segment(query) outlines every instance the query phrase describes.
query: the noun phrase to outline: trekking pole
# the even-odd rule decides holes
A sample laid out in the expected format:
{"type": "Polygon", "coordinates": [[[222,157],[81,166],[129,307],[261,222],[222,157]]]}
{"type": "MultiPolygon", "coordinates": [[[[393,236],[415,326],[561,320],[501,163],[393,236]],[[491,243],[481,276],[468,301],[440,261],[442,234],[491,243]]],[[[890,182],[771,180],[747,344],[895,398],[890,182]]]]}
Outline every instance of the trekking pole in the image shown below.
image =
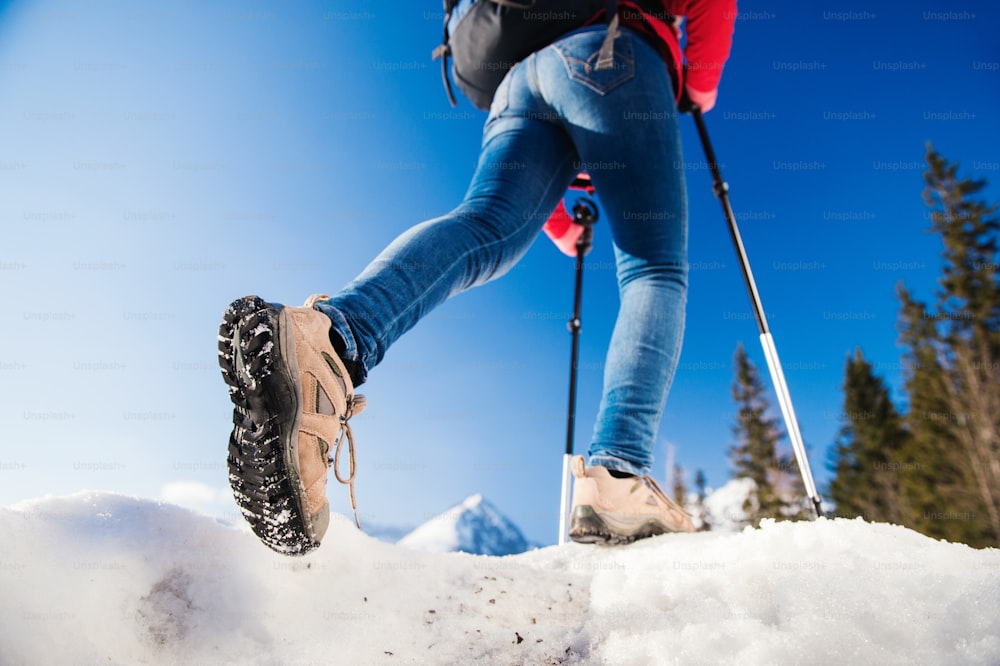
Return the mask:
{"type": "Polygon", "coordinates": [[[760,339],[784,420],[807,494],[813,504],[817,518],[822,516],[821,501],[816,489],[788,388],[749,263],[728,195],[728,184],[723,180],[701,111],[696,105],[692,105],[691,111],[713,179],[713,190],[716,197],[720,200],[734,246],[738,256],[745,284],[750,298],[760,334],[760,339]]]}
{"type": "Polygon", "coordinates": [[[582,285],[584,262],[584,256],[589,252],[592,243],[593,227],[598,217],[598,209],[592,200],[581,196],[573,207],[573,222],[584,227],[576,243],[575,283],[573,315],[568,324],[572,339],[569,402],[566,447],[563,459],[563,471],[558,545],[564,544],[568,535],[568,516],[570,508],[571,478],[570,463],[573,456],[579,348],[579,335],[582,327],[581,316],[582,285]]]}

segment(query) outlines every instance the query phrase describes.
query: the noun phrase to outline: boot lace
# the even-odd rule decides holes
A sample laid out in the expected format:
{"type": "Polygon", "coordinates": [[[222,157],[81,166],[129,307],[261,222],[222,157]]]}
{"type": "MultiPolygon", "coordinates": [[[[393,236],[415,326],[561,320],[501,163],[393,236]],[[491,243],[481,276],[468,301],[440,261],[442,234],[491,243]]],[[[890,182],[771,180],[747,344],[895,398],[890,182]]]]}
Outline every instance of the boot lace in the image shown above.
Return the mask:
{"type": "MultiPolygon", "coordinates": [[[[341,430],[334,447],[334,455],[326,460],[332,466],[335,478],[340,483],[348,486],[352,509],[357,527],[361,529],[356,500],[354,483],[356,474],[356,466],[355,443],[352,429],[349,420],[364,409],[366,403],[364,395],[347,395],[347,412],[340,416],[341,430]],[[340,457],[346,443],[348,458],[348,473],[346,477],[340,472],[340,457]]],[[[304,307],[315,309],[317,304],[330,298],[327,294],[313,294],[306,299],[304,307]]]]}
{"type": "Polygon", "coordinates": [[[325,301],[329,300],[329,296],[325,294],[314,294],[309,296],[305,302],[304,307],[315,309],[316,304],[321,301],[325,301]]]}
{"type": "Polygon", "coordinates": [[[334,456],[328,459],[329,464],[333,467],[334,475],[338,482],[348,486],[351,504],[354,515],[356,526],[361,529],[357,508],[354,484],[356,473],[356,467],[355,444],[352,430],[349,420],[354,414],[362,411],[365,405],[365,398],[361,395],[349,396],[347,412],[340,417],[341,429],[340,434],[335,444],[334,456]],[[348,473],[346,477],[341,474],[340,467],[340,456],[346,442],[348,457],[348,473]]]}
{"type": "Polygon", "coordinates": [[[647,475],[640,478],[658,499],[662,501],[671,512],[677,512],[690,518],[690,514],[687,512],[673,500],[669,498],[666,494],[654,479],[647,475]]]}

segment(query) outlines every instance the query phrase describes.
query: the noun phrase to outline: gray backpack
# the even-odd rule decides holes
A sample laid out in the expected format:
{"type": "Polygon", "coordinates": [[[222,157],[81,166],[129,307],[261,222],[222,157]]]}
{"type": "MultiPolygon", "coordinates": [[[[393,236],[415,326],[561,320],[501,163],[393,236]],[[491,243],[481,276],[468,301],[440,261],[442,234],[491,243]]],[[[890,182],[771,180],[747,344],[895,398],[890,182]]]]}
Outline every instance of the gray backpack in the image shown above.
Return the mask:
{"type": "Polygon", "coordinates": [[[457,104],[447,72],[448,58],[453,61],[452,76],[461,91],[477,108],[488,110],[495,92],[504,76],[516,63],[575,29],[596,23],[606,16],[616,20],[616,2],[605,0],[444,0],[445,15],[443,41],[433,52],[434,59],[442,58],[442,77],[451,105],[457,104]]]}

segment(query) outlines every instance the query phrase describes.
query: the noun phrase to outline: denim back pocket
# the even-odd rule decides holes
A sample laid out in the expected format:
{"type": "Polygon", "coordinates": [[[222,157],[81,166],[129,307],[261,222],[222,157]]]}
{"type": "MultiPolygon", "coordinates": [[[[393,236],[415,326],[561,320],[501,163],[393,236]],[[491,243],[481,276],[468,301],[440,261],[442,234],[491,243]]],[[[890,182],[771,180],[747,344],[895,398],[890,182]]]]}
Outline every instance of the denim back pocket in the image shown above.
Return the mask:
{"type": "Polygon", "coordinates": [[[595,69],[599,56],[600,42],[594,50],[593,40],[578,40],[571,38],[553,45],[559,54],[570,78],[584,85],[602,95],[606,94],[618,86],[634,77],[634,54],[631,36],[623,32],[614,41],[614,57],[612,67],[600,70],[595,69]]]}

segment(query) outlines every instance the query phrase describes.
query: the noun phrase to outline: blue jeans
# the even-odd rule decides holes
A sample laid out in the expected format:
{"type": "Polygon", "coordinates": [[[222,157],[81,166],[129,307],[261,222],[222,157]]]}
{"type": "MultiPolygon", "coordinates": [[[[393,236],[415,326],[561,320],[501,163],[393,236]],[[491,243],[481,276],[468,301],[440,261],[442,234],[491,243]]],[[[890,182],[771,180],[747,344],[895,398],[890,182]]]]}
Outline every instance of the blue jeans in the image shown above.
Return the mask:
{"type": "Polygon", "coordinates": [[[332,318],[334,330],[344,339],[345,358],[358,364],[360,382],[382,359],[387,349],[432,309],[454,295],[505,274],[526,252],[578,171],[589,171],[613,235],[620,295],[620,308],[607,354],[602,399],[589,452],[591,464],[637,474],[649,473],[660,419],[680,352],[687,287],[687,207],[676,109],[669,74],[659,54],[637,34],[623,28],[615,43],[614,67],[597,72],[592,68],[607,31],[602,25],[573,32],[514,66],[498,88],[487,120],[478,164],[463,202],[449,214],[416,225],[397,238],[344,290],[318,307],[332,318]]]}

